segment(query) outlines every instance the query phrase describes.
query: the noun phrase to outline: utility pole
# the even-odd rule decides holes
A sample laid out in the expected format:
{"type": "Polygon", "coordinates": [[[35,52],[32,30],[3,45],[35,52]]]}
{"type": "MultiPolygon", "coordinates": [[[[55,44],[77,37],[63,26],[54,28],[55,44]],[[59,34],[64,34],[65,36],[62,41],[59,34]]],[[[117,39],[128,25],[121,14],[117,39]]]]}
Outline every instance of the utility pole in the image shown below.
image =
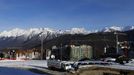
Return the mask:
{"type": "Polygon", "coordinates": [[[114,32],[114,33],[116,37],[116,53],[118,54],[119,53],[119,49],[118,44],[119,46],[119,39],[118,35],[126,35],[124,36],[128,35],[124,33],[120,33],[114,32]]]}
{"type": "Polygon", "coordinates": [[[41,60],[43,60],[43,42],[44,40],[43,35],[41,35],[41,60]]]}
{"type": "Polygon", "coordinates": [[[61,49],[60,53],[61,51],[60,55],[60,59],[62,62],[62,42],[61,44],[61,49]]]}
{"type": "Polygon", "coordinates": [[[41,49],[40,53],[41,51],[40,55],[40,59],[43,60],[43,45],[44,39],[43,34],[40,34],[40,39],[41,49]]]}
{"type": "MultiPolygon", "coordinates": [[[[41,60],[43,60],[43,56],[44,50],[43,45],[44,47],[44,39],[46,41],[50,35],[51,34],[47,31],[45,35],[43,32],[40,34],[41,46],[41,60]]],[[[43,30],[44,30],[44,29],[43,28],[43,30]]],[[[46,50],[46,52],[47,52],[47,51],[46,50]]]]}
{"type": "Polygon", "coordinates": [[[119,44],[118,39],[118,34],[119,33],[115,32],[114,33],[116,37],[116,53],[118,54],[119,53],[119,49],[118,44],[119,44]]]}

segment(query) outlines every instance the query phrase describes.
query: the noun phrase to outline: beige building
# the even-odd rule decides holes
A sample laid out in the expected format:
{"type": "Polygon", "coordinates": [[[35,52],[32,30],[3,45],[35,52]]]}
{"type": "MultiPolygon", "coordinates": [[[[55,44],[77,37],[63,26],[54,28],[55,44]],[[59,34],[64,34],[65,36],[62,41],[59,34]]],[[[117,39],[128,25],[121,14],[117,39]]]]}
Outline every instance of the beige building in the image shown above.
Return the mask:
{"type": "Polygon", "coordinates": [[[25,60],[36,59],[40,59],[40,50],[34,48],[32,49],[27,50],[15,49],[5,49],[0,51],[4,54],[4,57],[2,58],[7,59],[20,60],[25,60]]]}
{"type": "Polygon", "coordinates": [[[40,52],[36,49],[33,49],[29,50],[16,50],[15,55],[16,53],[16,59],[21,60],[22,59],[26,60],[33,59],[40,59],[40,52]]]}

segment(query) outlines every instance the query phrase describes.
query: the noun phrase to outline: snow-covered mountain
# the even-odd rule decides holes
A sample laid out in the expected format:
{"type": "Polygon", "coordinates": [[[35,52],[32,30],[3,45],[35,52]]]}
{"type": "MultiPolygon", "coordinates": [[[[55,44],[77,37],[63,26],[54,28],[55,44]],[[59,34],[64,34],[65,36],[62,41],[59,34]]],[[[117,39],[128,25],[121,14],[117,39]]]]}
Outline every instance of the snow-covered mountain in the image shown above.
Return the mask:
{"type": "Polygon", "coordinates": [[[26,29],[28,30],[24,29],[16,28],[8,31],[4,31],[0,33],[0,37],[14,37],[25,36],[27,39],[27,37],[31,37],[35,35],[39,34],[43,35],[48,33],[48,32],[52,34],[87,34],[90,32],[88,31],[83,28],[73,28],[70,30],[56,30],[49,28],[36,28],[26,29]]]}
{"type": "Polygon", "coordinates": [[[29,37],[30,38],[38,34],[42,35],[49,34],[47,33],[56,34],[54,35],[59,34],[85,34],[97,32],[102,31],[100,32],[105,32],[120,31],[126,31],[134,29],[134,26],[118,27],[120,26],[112,26],[110,27],[106,27],[101,30],[96,30],[92,31],[92,32],[83,28],[73,28],[69,30],[57,30],[49,28],[38,28],[24,29],[17,28],[7,31],[0,32],[0,38],[7,37],[7,38],[10,37],[18,37],[23,36],[25,39],[29,37]]]}
{"type": "Polygon", "coordinates": [[[0,33],[0,37],[17,37],[25,35],[23,36],[27,37],[31,36],[31,37],[42,32],[42,34],[46,34],[46,32],[54,33],[53,32],[53,30],[48,28],[32,28],[27,30],[18,28],[16,28],[8,31],[4,31],[0,33]]]}
{"type": "Polygon", "coordinates": [[[120,31],[124,31],[133,30],[134,28],[134,26],[128,26],[122,27],[116,26],[112,26],[110,27],[106,27],[100,31],[103,32],[107,32],[120,31]]]}
{"type": "Polygon", "coordinates": [[[122,31],[124,31],[133,30],[134,28],[134,26],[127,26],[125,27],[124,27],[122,31]]]}
{"type": "Polygon", "coordinates": [[[122,27],[113,26],[111,27],[104,27],[106,28],[102,29],[102,32],[109,32],[118,31],[122,31],[122,27]]]}
{"type": "Polygon", "coordinates": [[[14,47],[19,47],[28,46],[30,44],[34,44],[32,45],[37,44],[35,45],[40,44],[41,38],[44,38],[42,39],[47,40],[52,39],[65,34],[87,34],[91,33],[104,32],[122,31],[126,31],[134,29],[134,26],[121,27],[115,26],[111,26],[113,27],[105,27],[104,29],[100,30],[89,31],[83,28],[73,28],[69,30],[57,30],[49,28],[38,28],[24,29],[16,28],[11,30],[0,32],[0,50],[1,48],[14,47]]]}
{"type": "Polygon", "coordinates": [[[46,40],[52,39],[64,34],[87,34],[90,32],[88,31],[83,28],[73,28],[69,30],[56,30],[49,28],[38,28],[24,29],[16,28],[8,31],[6,31],[0,32],[0,48],[4,48],[8,47],[12,48],[10,47],[20,47],[30,44],[34,44],[32,45],[36,44],[34,43],[39,44],[42,38],[43,38],[44,42],[46,40]]]}

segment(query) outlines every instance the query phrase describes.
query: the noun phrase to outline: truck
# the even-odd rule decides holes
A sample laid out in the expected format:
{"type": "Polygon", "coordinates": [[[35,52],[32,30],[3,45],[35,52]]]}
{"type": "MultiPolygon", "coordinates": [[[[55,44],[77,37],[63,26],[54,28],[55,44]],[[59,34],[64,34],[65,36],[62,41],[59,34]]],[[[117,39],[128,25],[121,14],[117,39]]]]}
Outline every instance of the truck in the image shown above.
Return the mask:
{"type": "Polygon", "coordinates": [[[67,70],[65,71],[73,69],[72,66],[74,63],[73,61],[65,61],[57,60],[53,59],[55,60],[50,59],[48,60],[47,61],[47,65],[49,69],[56,68],[54,69],[58,69],[67,70]]]}

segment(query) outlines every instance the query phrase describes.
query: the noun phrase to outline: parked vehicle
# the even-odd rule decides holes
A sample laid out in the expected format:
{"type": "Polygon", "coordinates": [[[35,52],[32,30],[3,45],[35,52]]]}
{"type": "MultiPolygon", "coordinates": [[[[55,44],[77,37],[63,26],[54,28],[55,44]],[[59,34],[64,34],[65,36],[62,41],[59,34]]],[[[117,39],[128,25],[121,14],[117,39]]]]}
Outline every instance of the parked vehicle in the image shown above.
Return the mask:
{"type": "Polygon", "coordinates": [[[105,58],[104,61],[109,62],[115,62],[116,60],[116,58],[112,58],[108,57],[109,58],[105,58]]]}
{"type": "Polygon", "coordinates": [[[51,68],[49,69],[53,68],[58,69],[62,69],[68,71],[66,70],[71,70],[72,68],[72,64],[75,62],[70,61],[66,61],[54,60],[48,60],[47,63],[48,68],[51,68]]]}

